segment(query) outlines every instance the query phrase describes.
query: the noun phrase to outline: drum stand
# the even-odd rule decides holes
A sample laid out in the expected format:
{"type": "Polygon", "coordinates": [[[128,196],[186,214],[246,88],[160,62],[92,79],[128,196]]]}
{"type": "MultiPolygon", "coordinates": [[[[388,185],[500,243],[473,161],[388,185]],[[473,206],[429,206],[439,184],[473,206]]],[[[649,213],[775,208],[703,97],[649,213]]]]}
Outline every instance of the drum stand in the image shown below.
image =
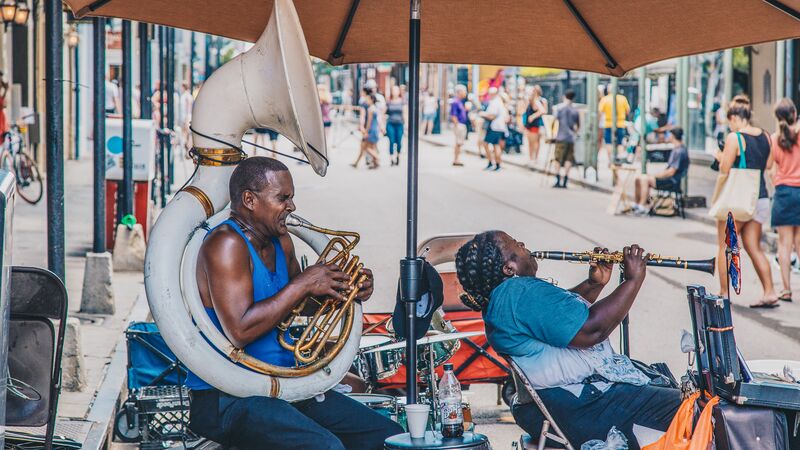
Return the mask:
{"type": "Polygon", "coordinates": [[[424,379],[427,383],[427,387],[426,392],[419,392],[419,403],[430,403],[434,427],[438,423],[440,415],[438,397],[438,385],[437,387],[438,378],[435,371],[435,354],[432,350],[432,345],[426,345],[422,351],[423,363],[420,368],[423,374],[427,371],[427,375],[424,379]],[[429,397],[426,402],[425,396],[429,397]]]}

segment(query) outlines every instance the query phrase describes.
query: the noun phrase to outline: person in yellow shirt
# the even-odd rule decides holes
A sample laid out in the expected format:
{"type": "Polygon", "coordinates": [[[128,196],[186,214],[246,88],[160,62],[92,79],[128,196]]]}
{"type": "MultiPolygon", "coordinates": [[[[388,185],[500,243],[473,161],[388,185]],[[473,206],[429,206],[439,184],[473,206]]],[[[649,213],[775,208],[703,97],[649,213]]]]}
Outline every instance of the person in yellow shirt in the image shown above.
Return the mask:
{"type": "MultiPolygon", "coordinates": [[[[613,110],[612,96],[607,85],[604,90],[605,94],[599,102],[598,108],[604,119],[604,148],[609,156],[609,161],[612,161],[611,144],[612,146],[613,110]]],[[[617,153],[621,147],[622,141],[626,133],[625,121],[631,109],[627,99],[624,95],[617,93],[616,98],[616,142],[617,148],[614,153],[617,153]]]]}

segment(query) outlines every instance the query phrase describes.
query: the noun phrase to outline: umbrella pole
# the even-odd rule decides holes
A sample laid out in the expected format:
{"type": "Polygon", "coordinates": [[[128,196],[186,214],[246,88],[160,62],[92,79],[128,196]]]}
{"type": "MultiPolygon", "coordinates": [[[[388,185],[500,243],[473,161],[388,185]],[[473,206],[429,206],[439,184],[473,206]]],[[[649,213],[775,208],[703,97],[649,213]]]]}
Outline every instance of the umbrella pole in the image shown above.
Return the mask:
{"type": "Polygon", "coordinates": [[[420,39],[420,0],[410,0],[409,43],[409,97],[407,207],[406,257],[400,262],[401,298],[405,305],[406,319],[406,387],[408,404],[417,403],[417,351],[414,324],[416,306],[420,296],[420,282],[422,277],[423,259],[418,257],[416,253],[417,240],[418,206],[418,145],[419,97],[420,39]]]}

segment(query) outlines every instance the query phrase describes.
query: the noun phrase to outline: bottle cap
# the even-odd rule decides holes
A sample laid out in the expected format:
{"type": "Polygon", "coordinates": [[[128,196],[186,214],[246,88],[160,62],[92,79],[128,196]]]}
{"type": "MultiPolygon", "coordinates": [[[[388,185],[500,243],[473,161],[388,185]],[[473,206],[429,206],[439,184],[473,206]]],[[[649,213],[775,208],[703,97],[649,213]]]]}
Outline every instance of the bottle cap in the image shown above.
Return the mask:
{"type": "Polygon", "coordinates": [[[451,363],[445,363],[444,366],[444,370],[446,371],[450,370],[451,372],[453,369],[453,364],[451,363]]]}

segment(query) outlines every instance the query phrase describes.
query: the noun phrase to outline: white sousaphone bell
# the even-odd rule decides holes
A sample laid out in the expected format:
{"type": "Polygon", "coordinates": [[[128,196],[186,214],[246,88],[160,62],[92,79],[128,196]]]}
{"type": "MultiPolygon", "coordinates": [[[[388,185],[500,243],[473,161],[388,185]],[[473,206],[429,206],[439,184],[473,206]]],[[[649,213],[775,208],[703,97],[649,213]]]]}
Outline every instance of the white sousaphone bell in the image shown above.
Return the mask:
{"type": "MultiPolygon", "coordinates": [[[[197,254],[207,231],[200,226],[216,226],[228,217],[229,179],[242,154],[238,148],[246,130],[257,127],[267,127],[279,132],[303,151],[317,174],[324,176],[327,166],[325,139],[316,85],[305,40],[295,8],[290,0],[275,0],[271,16],[265,31],[251,49],[236,57],[214,72],[203,85],[194,104],[192,115],[193,140],[199,165],[196,175],[185,189],[177,193],[161,213],[150,235],[144,269],[146,293],[152,314],[167,345],[190,370],[217,389],[237,397],[266,396],[292,401],[309,398],[326,391],[338,383],[350,367],[358,349],[362,323],[361,305],[354,301],[345,325],[338,331],[342,341],[335,356],[319,365],[319,370],[300,376],[274,376],[268,371],[251,370],[235,363],[243,363],[250,367],[268,364],[246,364],[248,356],[234,346],[213,324],[205,311],[200,298],[195,277],[197,254]]],[[[312,226],[299,217],[291,216],[287,222],[290,232],[299,237],[320,254],[329,243],[327,231],[312,226]]]]}

